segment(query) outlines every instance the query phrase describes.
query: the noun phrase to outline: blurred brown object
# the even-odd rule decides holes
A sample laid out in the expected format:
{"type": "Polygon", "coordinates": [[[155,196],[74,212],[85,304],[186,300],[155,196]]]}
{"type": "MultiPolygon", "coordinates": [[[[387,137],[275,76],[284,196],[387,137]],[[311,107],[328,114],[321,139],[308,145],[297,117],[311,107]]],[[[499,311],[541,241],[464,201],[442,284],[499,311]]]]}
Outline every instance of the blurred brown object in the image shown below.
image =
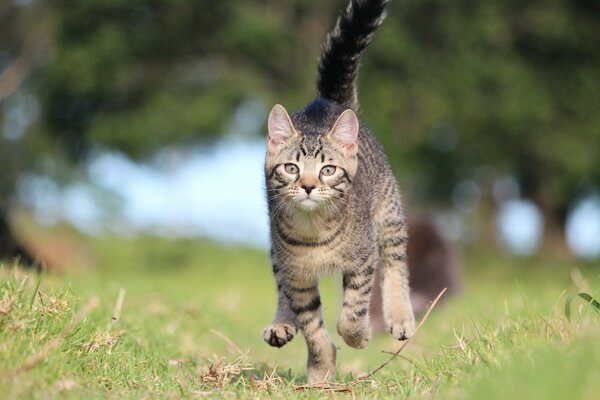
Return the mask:
{"type": "MultiPolygon", "coordinates": [[[[425,312],[429,304],[433,301],[443,288],[447,288],[447,295],[454,295],[460,292],[462,288],[462,273],[457,252],[448,239],[444,237],[442,233],[431,218],[419,216],[407,218],[409,236],[407,253],[410,276],[411,298],[415,314],[421,314],[425,312]]],[[[377,269],[373,290],[370,311],[372,326],[375,332],[384,330],[382,311],[381,290],[380,285],[379,272],[377,269]]]]}
{"type": "Polygon", "coordinates": [[[39,269],[39,263],[36,263],[34,258],[28,249],[26,249],[14,235],[13,231],[8,221],[7,221],[5,213],[0,213],[0,260],[17,260],[21,265],[31,267],[35,266],[39,269]]]}
{"type": "Polygon", "coordinates": [[[94,250],[86,243],[86,238],[74,228],[66,224],[59,224],[52,227],[41,227],[27,211],[15,209],[9,222],[5,214],[0,214],[0,261],[5,261],[9,265],[17,265],[28,268],[34,268],[39,272],[62,272],[69,269],[75,268],[80,270],[89,268],[95,264],[94,250]]]}

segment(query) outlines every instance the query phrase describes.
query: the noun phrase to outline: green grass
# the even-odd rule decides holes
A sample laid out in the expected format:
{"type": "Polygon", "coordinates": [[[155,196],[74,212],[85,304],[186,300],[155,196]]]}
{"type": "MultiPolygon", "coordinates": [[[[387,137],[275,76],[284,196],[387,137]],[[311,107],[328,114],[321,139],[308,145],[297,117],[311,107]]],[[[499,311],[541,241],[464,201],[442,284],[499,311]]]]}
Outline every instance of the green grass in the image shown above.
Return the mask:
{"type": "MultiPolygon", "coordinates": [[[[0,390],[3,398],[88,398],[103,397],[124,398],[235,397],[294,398],[346,397],[352,394],[358,398],[529,399],[597,399],[600,388],[600,317],[583,299],[572,299],[570,322],[565,316],[564,307],[569,295],[580,292],[571,282],[570,271],[576,265],[573,261],[542,257],[531,260],[512,259],[485,252],[469,252],[465,258],[466,282],[465,294],[438,307],[398,358],[365,382],[354,383],[355,376],[371,371],[390,357],[382,351],[395,351],[400,345],[385,334],[376,337],[365,350],[353,350],[344,345],[335,332],[335,320],[340,301],[339,278],[327,278],[322,286],[327,324],[339,347],[338,378],[351,393],[331,393],[320,390],[298,391],[297,386],[304,383],[305,344],[300,336],[282,349],[272,349],[262,342],[261,333],[274,314],[276,294],[265,253],[253,250],[222,247],[199,241],[168,241],[151,238],[128,240],[107,238],[93,242],[96,268],[70,269],[63,273],[37,275],[5,265],[0,270],[0,390]],[[119,320],[112,319],[120,289],[126,290],[119,320]]],[[[580,268],[597,300],[600,281],[598,265],[580,268]]]]}

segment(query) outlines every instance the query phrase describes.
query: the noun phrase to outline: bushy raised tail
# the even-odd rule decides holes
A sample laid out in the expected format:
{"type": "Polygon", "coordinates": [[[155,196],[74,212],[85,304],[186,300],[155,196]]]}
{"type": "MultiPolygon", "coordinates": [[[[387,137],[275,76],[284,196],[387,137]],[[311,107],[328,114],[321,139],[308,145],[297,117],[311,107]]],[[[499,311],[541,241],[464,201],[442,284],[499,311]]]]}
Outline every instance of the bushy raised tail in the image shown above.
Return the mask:
{"type": "Polygon", "coordinates": [[[323,47],[318,69],[317,89],[321,97],[334,101],[346,107],[356,110],[358,106],[356,87],[357,74],[362,54],[373,38],[374,33],[386,16],[386,6],[389,0],[351,0],[346,9],[339,15],[335,27],[329,34],[323,47]]]}

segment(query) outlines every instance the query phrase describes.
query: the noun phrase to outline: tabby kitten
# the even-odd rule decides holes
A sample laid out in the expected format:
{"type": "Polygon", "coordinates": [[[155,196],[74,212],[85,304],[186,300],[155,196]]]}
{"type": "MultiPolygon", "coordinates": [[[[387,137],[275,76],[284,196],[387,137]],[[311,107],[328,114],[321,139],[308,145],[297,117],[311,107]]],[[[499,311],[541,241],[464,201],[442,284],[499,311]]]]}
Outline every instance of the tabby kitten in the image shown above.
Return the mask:
{"type": "Polygon", "coordinates": [[[333,378],[335,371],[336,349],[323,323],[318,281],[322,273],[342,271],[344,298],[336,329],[348,346],[362,349],[371,338],[369,311],[375,268],[380,267],[384,322],[387,330],[397,339],[405,340],[414,333],[414,318],[410,300],[406,257],[407,233],[399,190],[381,146],[366,126],[357,119],[356,79],[360,58],[385,16],[386,0],[352,0],[339,17],[324,46],[319,66],[318,87],[319,97],[290,117],[282,105],[274,105],[268,119],[268,141],[265,170],[272,244],[271,259],[278,290],[278,308],[273,323],[264,330],[264,340],[272,346],[280,347],[292,340],[298,329],[302,330],[308,349],[307,375],[310,383],[322,382],[333,378]]]}

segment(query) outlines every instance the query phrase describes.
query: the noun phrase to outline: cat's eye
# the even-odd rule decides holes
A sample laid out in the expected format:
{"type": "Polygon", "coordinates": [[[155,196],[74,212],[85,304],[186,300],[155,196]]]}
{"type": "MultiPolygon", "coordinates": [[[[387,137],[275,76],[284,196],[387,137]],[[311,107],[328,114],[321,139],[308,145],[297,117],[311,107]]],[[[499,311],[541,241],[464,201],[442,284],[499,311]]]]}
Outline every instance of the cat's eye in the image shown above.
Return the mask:
{"type": "Polygon", "coordinates": [[[330,176],[334,174],[336,170],[336,167],[332,165],[326,165],[328,166],[324,166],[321,170],[321,174],[325,176],[330,176]]]}
{"type": "Polygon", "coordinates": [[[297,174],[299,170],[297,165],[296,165],[292,163],[289,163],[284,165],[285,171],[290,174],[297,174]]]}

